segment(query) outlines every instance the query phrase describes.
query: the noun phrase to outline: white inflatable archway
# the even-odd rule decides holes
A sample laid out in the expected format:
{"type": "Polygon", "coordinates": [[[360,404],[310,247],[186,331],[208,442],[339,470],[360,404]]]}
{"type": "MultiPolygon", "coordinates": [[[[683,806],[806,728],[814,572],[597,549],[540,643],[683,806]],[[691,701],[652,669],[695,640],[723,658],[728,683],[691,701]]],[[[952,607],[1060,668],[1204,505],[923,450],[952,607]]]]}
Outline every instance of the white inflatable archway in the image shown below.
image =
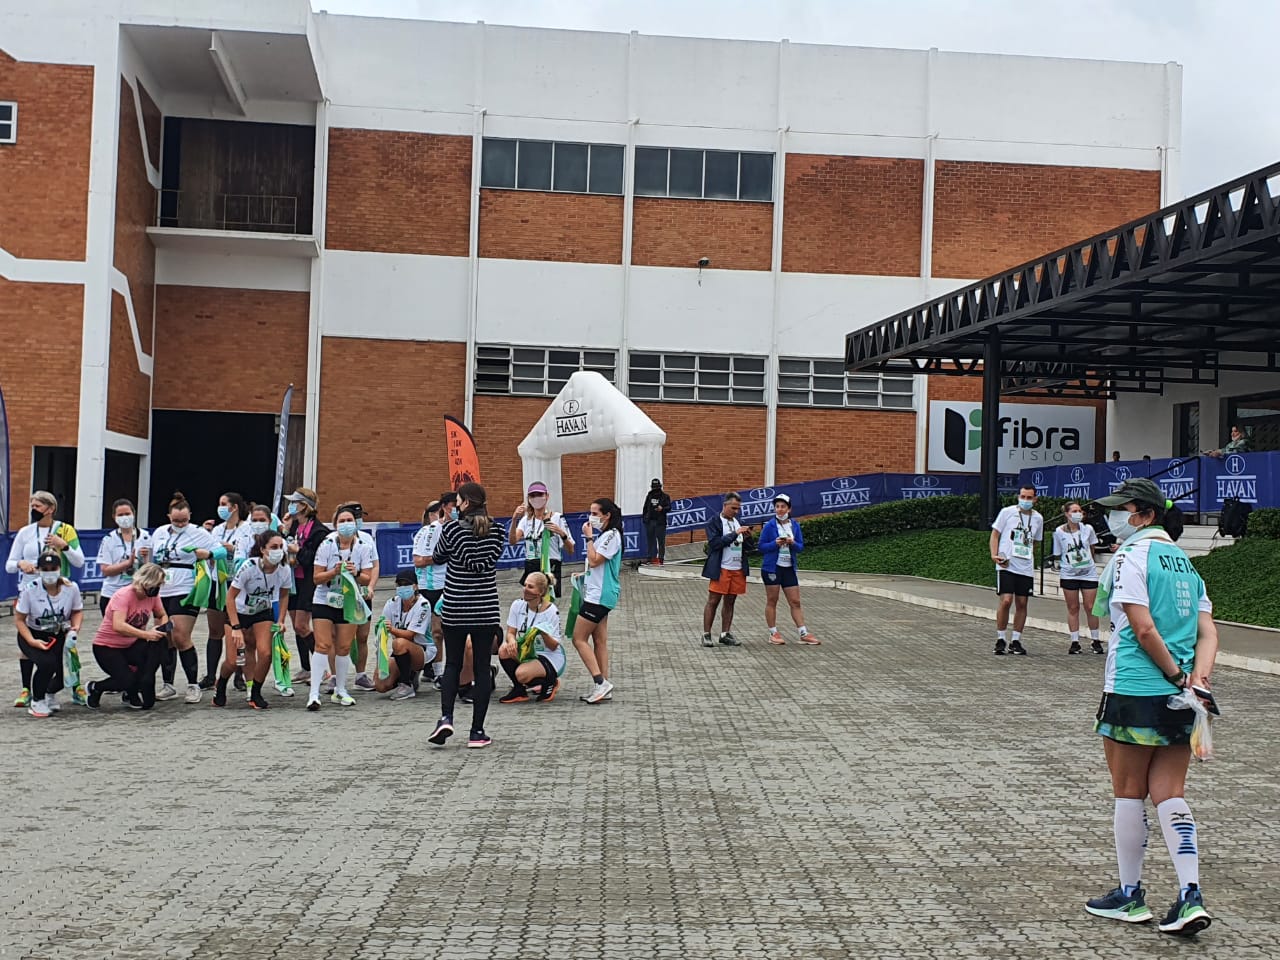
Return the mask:
{"type": "MultiPolygon", "coordinates": [[[[662,450],[667,435],[655,422],[596,371],[580,371],[573,374],[546,411],[518,447],[522,462],[525,487],[536,480],[546,483],[551,507],[563,509],[561,459],[564,455],[597,452],[616,448],[615,488],[614,499],[625,514],[640,514],[652,478],[662,477],[662,450]]],[[[586,504],[572,504],[573,509],[585,509],[586,504]]]]}

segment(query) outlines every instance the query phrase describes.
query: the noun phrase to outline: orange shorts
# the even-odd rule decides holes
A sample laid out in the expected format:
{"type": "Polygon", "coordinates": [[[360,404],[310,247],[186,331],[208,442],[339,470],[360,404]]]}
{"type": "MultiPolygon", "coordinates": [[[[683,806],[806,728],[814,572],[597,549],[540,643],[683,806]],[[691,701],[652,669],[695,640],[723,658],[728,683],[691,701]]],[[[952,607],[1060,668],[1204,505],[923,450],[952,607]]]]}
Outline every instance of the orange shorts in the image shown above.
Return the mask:
{"type": "Polygon", "coordinates": [[[719,579],[710,582],[709,589],[711,593],[736,596],[745,594],[747,585],[746,573],[740,569],[738,570],[722,570],[719,579]]]}

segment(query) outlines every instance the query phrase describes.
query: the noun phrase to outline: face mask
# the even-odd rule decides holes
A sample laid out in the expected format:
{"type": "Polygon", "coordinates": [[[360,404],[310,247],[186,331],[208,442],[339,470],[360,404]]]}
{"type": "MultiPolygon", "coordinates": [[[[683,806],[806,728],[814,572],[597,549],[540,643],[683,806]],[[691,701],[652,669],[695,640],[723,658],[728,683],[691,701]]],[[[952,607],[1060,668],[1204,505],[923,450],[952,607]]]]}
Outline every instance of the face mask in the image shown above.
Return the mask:
{"type": "Polygon", "coordinates": [[[532,508],[536,510],[542,509],[546,506],[548,497],[542,496],[529,498],[529,503],[532,508]]]}
{"type": "Polygon", "coordinates": [[[1031,511],[1034,505],[1034,501],[1026,499],[1019,499],[1018,504],[1019,509],[1023,511],[1031,511]]]}
{"type": "Polygon", "coordinates": [[[217,514],[220,520],[224,521],[224,522],[228,520],[231,514],[231,510],[230,506],[224,505],[220,505],[217,509],[217,514]]]}
{"type": "Polygon", "coordinates": [[[42,521],[45,516],[41,511],[34,509],[30,510],[31,523],[38,523],[42,521]]]}
{"type": "Polygon", "coordinates": [[[284,557],[284,550],[279,548],[267,550],[265,555],[268,562],[273,565],[279,565],[284,557]]]}
{"type": "Polygon", "coordinates": [[[593,530],[600,531],[604,525],[603,517],[600,515],[590,515],[590,524],[593,530]]]}
{"type": "Polygon", "coordinates": [[[287,509],[287,513],[291,516],[297,515],[299,511],[299,504],[296,502],[290,502],[287,509]]]}
{"type": "Polygon", "coordinates": [[[152,598],[157,597],[160,591],[160,586],[158,585],[153,587],[145,588],[143,592],[145,597],[152,598]]]}
{"type": "Polygon", "coordinates": [[[180,530],[189,524],[189,519],[183,519],[181,520],[171,520],[170,525],[172,528],[180,530]]]}
{"type": "Polygon", "coordinates": [[[124,515],[116,518],[117,527],[123,530],[133,529],[135,520],[133,515],[124,515]]]}
{"type": "Polygon", "coordinates": [[[1111,533],[1119,541],[1124,541],[1137,530],[1129,523],[1129,518],[1134,515],[1124,510],[1111,510],[1108,515],[1108,526],[1111,533]]]}
{"type": "Polygon", "coordinates": [[[266,521],[250,521],[249,526],[250,530],[255,536],[267,531],[269,527],[269,523],[266,521]]]}
{"type": "Polygon", "coordinates": [[[353,537],[357,531],[357,524],[353,521],[347,521],[337,524],[337,530],[341,537],[348,538],[353,537]]]}
{"type": "Polygon", "coordinates": [[[60,578],[60,571],[41,571],[41,581],[46,586],[51,586],[57,583],[60,578]]]}
{"type": "Polygon", "coordinates": [[[403,601],[413,599],[416,595],[416,591],[414,587],[406,585],[397,586],[396,594],[399,599],[403,601]]]}
{"type": "Polygon", "coordinates": [[[1069,516],[1070,521],[1077,524],[1081,523],[1083,520],[1083,514],[1079,512],[1071,512],[1069,516]]]}
{"type": "Polygon", "coordinates": [[[450,519],[455,520],[455,521],[459,519],[459,512],[457,508],[453,507],[450,511],[450,519]]]}

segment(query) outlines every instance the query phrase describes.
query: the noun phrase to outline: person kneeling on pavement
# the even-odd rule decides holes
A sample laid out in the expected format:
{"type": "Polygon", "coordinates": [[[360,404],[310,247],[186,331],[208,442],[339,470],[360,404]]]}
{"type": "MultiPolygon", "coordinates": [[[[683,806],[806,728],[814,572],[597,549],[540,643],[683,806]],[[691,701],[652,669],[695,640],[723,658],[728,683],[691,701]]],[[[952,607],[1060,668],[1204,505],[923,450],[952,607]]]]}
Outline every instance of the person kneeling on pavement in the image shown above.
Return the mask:
{"type": "Polygon", "coordinates": [[[415,569],[404,569],[397,572],[395,594],[384,606],[382,613],[391,637],[388,677],[375,680],[375,690],[380,693],[391,691],[389,699],[398,701],[414,698],[417,694],[419,673],[435,658],[437,650],[431,634],[432,606],[419,592],[417,573],[415,569]]]}
{"type": "Polygon", "coordinates": [[[538,689],[537,702],[549,702],[555,698],[567,662],[562,642],[558,609],[548,598],[552,588],[548,576],[540,572],[527,574],[522,590],[522,597],[514,601],[510,607],[505,638],[499,650],[500,664],[512,681],[513,687],[499,702],[506,704],[528,701],[531,689],[538,689]]]}

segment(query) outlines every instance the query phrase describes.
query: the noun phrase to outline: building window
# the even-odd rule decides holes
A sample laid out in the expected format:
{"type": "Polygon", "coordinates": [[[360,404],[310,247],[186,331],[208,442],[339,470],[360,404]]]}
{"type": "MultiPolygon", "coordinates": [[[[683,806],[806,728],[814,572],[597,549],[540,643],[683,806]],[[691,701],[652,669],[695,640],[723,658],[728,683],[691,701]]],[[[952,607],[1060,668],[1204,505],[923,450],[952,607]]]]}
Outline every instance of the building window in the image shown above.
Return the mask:
{"type": "Polygon", "coordinates": [[[874,373],[863,372],[848,374],[840,360],[783,357],[779,359],[778,403],[783,406],[897,410],[909,411],[914,409],[914,377],[908,374],[874,373]]]}
{"type": "Polygon", "coordinates": [[[9,144],[16,143],[17,137],[17,104],[13,102],[0,102],[0,144],[9,144]]]}
{"type": "Polygon", "coordinates": [[[629,369],[629,397],[634,400],[651,400],[749,404],[763,404],[765,400],[765,358],[757,356],[738,356],[706,354],[657,353],[631,352],[629,369]]]}
{"type": "Polygon", "coordinates": [[[765,153],[637,147],[635,163],[635,193],[640,196],[766,201],[772,201],[774,155],[765,153]]]}
{"type": "Polygon", "coordinates": [[[555,396],[575,371],[588,370],[599,372],[611,383],[615,382],[616,352],[607,350],[545,348],[504,345],[477,345],[474,389],[477,394],[534,396],[555,396]]]}
{"type": "Polygon", "coordinates": [[[618,145],[484,138],[481,164],[481,186],[489,188],[530,190],[535,191],[622,195],[624,150],[618,145]]]}

